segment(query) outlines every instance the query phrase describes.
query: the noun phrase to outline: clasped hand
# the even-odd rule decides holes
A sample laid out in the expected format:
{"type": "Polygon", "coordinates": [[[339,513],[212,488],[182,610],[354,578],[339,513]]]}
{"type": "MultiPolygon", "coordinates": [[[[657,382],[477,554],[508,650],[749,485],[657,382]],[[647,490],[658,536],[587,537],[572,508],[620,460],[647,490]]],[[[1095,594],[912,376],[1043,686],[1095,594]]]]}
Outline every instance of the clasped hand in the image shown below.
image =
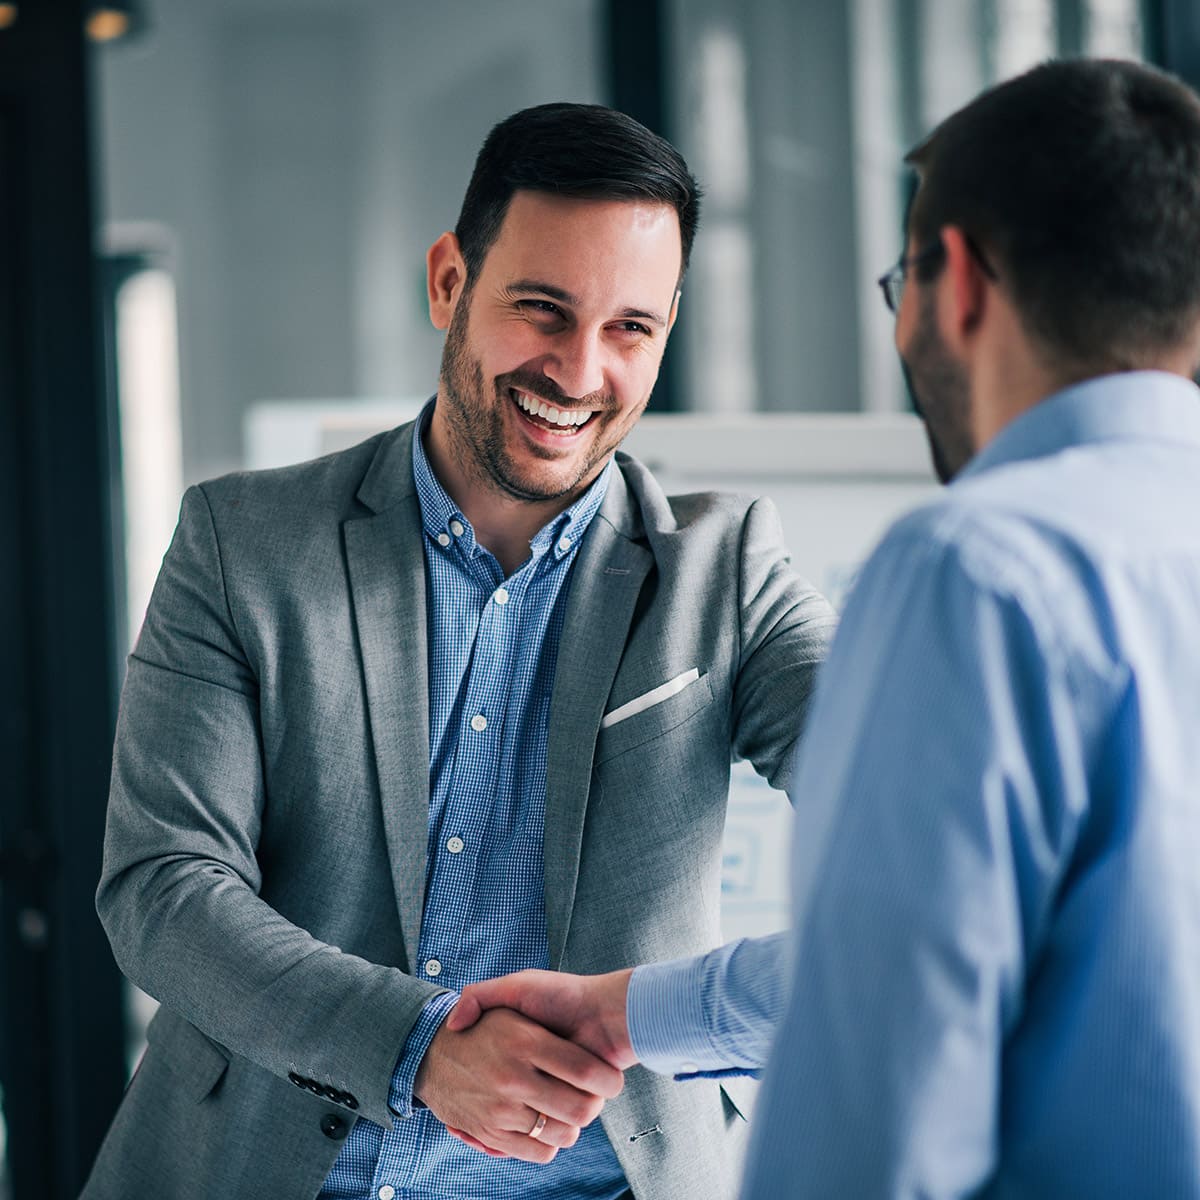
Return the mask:
{"type": "Polygon", "coordinates": [[[624,1069],[635,1062],[625,1023],[625,999],[630,971],[592,977],[530,970],[469,986],[430,1045],[415,1079],[414,1094],[460,1139],[484,1153],[545,1164],[577,1141],[581,1130],[599,1115],[605,1101],[621,1093],[624,1069]],[[535,1138],[531,1134],[540,1115],[547,1119],[535,1138]]]}

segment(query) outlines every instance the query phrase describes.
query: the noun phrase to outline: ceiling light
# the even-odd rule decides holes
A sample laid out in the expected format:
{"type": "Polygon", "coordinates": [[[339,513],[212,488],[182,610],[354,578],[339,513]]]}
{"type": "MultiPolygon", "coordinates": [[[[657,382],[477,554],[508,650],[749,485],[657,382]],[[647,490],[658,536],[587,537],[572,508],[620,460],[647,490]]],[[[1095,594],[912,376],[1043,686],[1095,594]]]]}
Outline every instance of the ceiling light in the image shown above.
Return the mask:
{"type": "Polygon", "coordinates": [[[144,23],[144,18],[137,0],[98,0],[90,9],[85,24],[86,32],[91,40],[101,43],[110,43],[140,31],[144,23]]]}

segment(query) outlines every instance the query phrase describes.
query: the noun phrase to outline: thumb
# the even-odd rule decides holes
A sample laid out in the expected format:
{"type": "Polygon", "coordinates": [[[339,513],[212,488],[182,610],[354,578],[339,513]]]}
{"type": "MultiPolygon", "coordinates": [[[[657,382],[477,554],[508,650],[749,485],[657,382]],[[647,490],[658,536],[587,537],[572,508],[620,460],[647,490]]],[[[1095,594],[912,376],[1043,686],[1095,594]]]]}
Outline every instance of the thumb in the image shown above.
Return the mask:
{"type": "Polygon", "coordinates": [[[502,976],[468,985],[462,992],[458,1002],[447,1019],[446,1027],[454,1033],[469,1028],[477,1022],[484,1011],[496,1008],[509,1008],[528,1015],[522,1001],[522,982],[532,972],[520,972],[514,975],[502,976]]]}
{"type": "Polygon", "coordinates": [[[455,1005],[451,1010],[445,1022],[445,1027],[452,1032],[460,1032],[469,1028],[475,1024],[482,1014],[483,1010],[477,999],[473,996],[469,988],[464,991],[455,1005]]]}

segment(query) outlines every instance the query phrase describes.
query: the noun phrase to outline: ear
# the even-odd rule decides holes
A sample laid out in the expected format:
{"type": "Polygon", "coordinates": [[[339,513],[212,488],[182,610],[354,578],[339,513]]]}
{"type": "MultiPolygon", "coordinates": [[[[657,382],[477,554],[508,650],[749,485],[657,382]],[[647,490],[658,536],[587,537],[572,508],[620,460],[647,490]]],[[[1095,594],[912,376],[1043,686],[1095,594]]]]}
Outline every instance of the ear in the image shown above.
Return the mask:
{"type": "Polygon", "coordinates": [[[943,334],[953,350],[962,351],[965,342],[970,342],[985,317],[989,298],[989,280],[977,256],[972,250],[963,231],[955,226],[944,226],[939,233],[945,252],[945,287],[940,291],[939,306],[943,334]]]}
{"type": "Polygon", "coordinates": [[[467,276],[466,266],[455,233],[447,231],[434,242],[427,254],[427,290],[431,323],[439,330],[447,329],[464,288],[467,276]]]}

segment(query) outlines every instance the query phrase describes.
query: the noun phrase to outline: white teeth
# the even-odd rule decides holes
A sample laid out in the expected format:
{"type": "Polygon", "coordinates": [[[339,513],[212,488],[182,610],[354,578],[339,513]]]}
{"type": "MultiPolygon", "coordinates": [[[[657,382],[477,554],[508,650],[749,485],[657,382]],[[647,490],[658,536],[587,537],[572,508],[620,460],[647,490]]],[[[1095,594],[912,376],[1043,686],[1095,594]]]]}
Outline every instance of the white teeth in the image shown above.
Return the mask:
{"type": "Polygon", "coordinates": [[[520,407],[529,414],[538,416],[550,423],[565,428],[580,426],[587,422],[593,414],[591,410],[561,410],[514,388],[514,395],[520,407]]]}

